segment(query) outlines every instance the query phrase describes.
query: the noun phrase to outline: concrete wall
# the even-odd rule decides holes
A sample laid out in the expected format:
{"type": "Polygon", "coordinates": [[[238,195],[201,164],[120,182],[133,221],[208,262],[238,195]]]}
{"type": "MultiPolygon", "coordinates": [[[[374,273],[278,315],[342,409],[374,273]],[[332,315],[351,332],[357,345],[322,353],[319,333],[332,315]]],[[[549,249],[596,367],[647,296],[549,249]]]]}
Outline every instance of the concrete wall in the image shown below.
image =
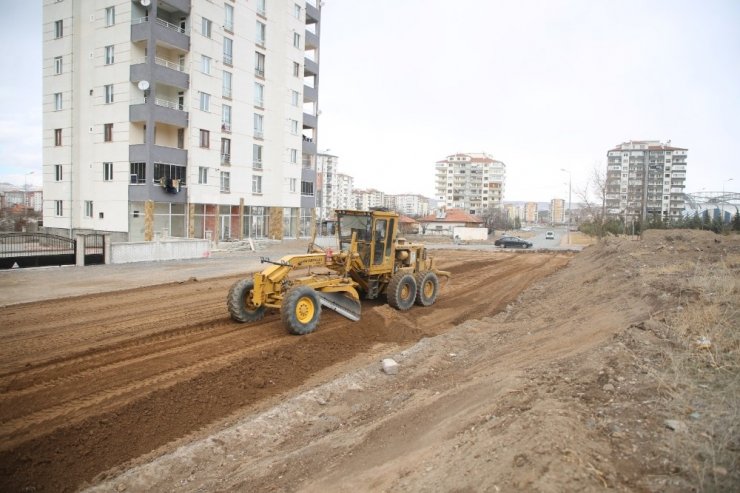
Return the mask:
{"type": "Polygon", "coordinates": [[[487,228],[483,227],[479,228],[461,227],[453,227],[453,237],[463,241],[478,240],[486,240],[488,237],[488,232],[487,228]]]}
{"type": "Polygon", "coordinates": [[[113,243],[111,246],[111,263],[115,264],[137,262],[152,261],[175,260],[210,257],[210,244],[208,240],[195,239],[189,240],[177,239],[179,240],[158,240],[147,242],[113,243]]]}

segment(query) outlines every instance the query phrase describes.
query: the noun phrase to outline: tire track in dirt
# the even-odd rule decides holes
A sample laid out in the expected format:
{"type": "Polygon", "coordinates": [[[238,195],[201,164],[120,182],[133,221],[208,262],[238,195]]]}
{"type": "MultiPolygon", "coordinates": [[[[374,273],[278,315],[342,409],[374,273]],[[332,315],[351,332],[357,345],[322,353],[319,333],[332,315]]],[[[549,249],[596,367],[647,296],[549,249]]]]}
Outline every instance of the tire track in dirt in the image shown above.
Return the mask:
{"type": "Polygon", "coordinates": [[[233,323],[225,312],[225,296],[233,277],[14,306],[11,314],[0,313],[1,338],[0,353],[3,363],[0,384],[0,490],[11,491],[31,487],[38,491],[69,491],[110,468],[114,468],[217,423],[240,410],[258,407],[305,384],[313,375],[367,352],[378,344],[403,346],[444,331],[466,318],[479,318],[499,311],[533,280],[549,274],[567,263],[569,255],[436,251],[440,267],[454,272],[434,306],[397,312],[378,300],[364,302],[361,322],[351,322],[325,309],[318,331],[300,338],[286,334],[278,314],[270,314],[259,323],[245,325],[233,323]],[[152,300],[166,300],[168,310],[142,310],[152,300]]]}

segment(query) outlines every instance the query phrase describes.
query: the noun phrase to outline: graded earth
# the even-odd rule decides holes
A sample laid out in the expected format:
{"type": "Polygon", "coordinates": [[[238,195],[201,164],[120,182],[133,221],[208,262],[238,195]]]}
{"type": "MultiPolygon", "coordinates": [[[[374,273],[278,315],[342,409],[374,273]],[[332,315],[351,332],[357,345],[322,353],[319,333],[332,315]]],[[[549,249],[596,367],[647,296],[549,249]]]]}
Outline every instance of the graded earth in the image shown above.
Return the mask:
{"type": "Polygon", "coordinates": [[[0,491],[288,491],[668,491],[737,490],[740,483],[738,420],[738,269],[740,265],[740,243],[737,238],[690,231],[647,232],[642,240],[608,239],[579,253],[435,250],[440,268],[453,272],[434,306],[398,312],[381,301],[363,301],[361,321],[354,323],[326,309],[316,332],[305,336],[287,335],[276,312],[256,324],[239,324],[229,318],[224,301],[229,287],[238,277],[200,278],[140,288],[6,306],[0,312],[0,491]],[[391,357],[399,364],[397,375],[384,374],[379,361],[391,357]]]}

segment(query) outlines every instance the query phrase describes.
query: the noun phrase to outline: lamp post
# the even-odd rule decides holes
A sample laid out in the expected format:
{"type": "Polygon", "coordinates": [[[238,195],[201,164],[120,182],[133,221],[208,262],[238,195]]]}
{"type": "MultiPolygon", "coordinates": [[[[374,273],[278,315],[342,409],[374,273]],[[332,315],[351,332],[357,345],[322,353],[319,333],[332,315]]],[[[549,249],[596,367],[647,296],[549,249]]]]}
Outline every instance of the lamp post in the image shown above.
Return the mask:
{"type": "Polygon", "coordinates": [[[569,190],[568,213],[568,219],[567,240],[569,246],[570,244],[570,233],[572,217],[572,205],[571,201],[572,181],[572,175],[570,171],[561,167],[561,171],[568,173],[569,177],[569,190]]]}

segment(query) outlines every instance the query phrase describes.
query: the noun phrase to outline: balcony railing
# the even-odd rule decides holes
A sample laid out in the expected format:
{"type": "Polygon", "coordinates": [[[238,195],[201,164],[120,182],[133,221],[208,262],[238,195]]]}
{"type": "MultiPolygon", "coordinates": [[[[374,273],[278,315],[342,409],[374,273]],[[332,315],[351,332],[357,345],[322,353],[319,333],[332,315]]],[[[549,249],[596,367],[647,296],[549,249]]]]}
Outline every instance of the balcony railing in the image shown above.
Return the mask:
{"type": "Polygon", "coordinates": [[[183,72],[185,71],[185,67],[178,62],[173,62],[169,60],[159,57],[155,57],[155,63],[158,65],[163,66],[170,69],[178,71],[183,72]]]}
{"type": "Polygon", "coordinates": [[[262,161],[260,160],[253,160],[253,169],[258,170],[262,170],[262,161]]]}
{"type": "Polygon", "coordinates": [[[226,52],[223,56],[223,62],[228,65],[232,65],[233,63],[233,56],[230,54],[226,54],[226,52]]]}
{"type": "Polygon", "coordinates": [[[221,128],[222,132],[229,133],[231,133],[231,123],[229,122],[222,122],[221,128]]]}
{"type": "Polygon", "coordinates": [[[224,165],[230,165],[230,154],[226,153],[222,153],[221,156],[221,164],[224,165]]]}
{"type": "MultiPolygon", "coordinates": [[[[178,102],[168,100],[160,98],[154,98],[154,103],[158,106],[165,107],[171,109],[182,111],[186,111],[184,105],[178,102]]],[[[151,99],[148,97],[143,97],[145,98],[134,99],[132,104],[145,104],[151,99]]]]}
{"type": "Polygon", "coordinates": [[[168,29],[184,34],[186,33],[185,29],[177,25],[168,22],[162,19],[158,18],[157,17],[156,22],[157,24],[168,29]]]}
{"type": "Polygon", "coordinates": [[[254,137],[256,138],[263,139],[264,135],[262,130],[255,129],[254,132],[254,137]]]}
{"type": "Polygon", "coordinates": [[[258,107],[259,108],[263,108],[264,102],[265,101],[261,98],[255,98],[254,102],[254,106],[258,107]]]}
{"type": "Polygon", "coordinates": [[[256,76],[264,78],[264,68],[255,67],[255,74],[256,76]]]}

